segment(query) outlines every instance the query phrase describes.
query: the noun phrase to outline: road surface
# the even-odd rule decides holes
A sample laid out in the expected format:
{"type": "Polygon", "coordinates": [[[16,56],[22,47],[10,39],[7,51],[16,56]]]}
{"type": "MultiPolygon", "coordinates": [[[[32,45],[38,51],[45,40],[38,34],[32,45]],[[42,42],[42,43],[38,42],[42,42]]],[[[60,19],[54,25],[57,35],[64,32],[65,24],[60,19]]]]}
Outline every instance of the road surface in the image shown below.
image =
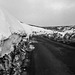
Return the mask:
{"type": "Polygon", "coordinates": [[[32,58],[31,65],[30,75],[75,75],[75,48],[62,44],[52,41],[46,38],[41,37],[37,37],[36,39],[38,42],[39,43],[34,43],[35,49],[32,54],[32,58]]]}

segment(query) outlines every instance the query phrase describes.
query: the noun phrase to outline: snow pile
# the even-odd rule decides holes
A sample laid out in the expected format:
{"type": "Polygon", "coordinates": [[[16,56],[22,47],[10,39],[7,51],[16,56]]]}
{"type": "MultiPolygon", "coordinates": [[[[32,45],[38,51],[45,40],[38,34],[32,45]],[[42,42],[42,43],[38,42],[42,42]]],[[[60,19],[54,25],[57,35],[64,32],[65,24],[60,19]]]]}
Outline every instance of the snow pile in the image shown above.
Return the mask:
{"type": "Polygon", "coordinates": [[[30,57],[29,59],[31,53],[34,49],[35,48],[32,44],[33,41],[29,39],[27,39],[27,33],[28,35],[31,34],[30,27],[28,25],[24,26],[19,22],[21,21],[19,21],[3,9],[1,9],[0,12],[0,75],[6,75],[4,74],[8,75],[12,74],[10,75],[22,75],[23,73],[24,72],[28,74],[27,71],[28,73],[28,69],[30,65],[31,64],[29,64],[31,60],[30,61],[30,57]]]}
{"type": "Polygon", "coordinates": [[[0,9],[0,41],[2,37],[4,37],[8,38],[11,34],[12,33],[22,33],[23,32],[24,34],[25,31],[20,23],[16,18],[11,15],[6,11],[4,9],[0,9]]]}
{"type": "Polygon", "coordinates": [[[17,45],[22,39],[22,37],[25,37],[25,40],[28,41],[27,38],[30,38],[29,37],[30,32],[31,34],[30,27],[29,26],[25,24],[25,26],[24,26],[19,22],[21,21],[19,21],[14,17],[8,13],[8,12],[3,9],[0,9],[0,55],[3,56],[6,54],[9,54],[12,50],[13,52],[13,47],[15,43],[17,45]],[[28,34],[28,37],[27,36],[28,34]]]}

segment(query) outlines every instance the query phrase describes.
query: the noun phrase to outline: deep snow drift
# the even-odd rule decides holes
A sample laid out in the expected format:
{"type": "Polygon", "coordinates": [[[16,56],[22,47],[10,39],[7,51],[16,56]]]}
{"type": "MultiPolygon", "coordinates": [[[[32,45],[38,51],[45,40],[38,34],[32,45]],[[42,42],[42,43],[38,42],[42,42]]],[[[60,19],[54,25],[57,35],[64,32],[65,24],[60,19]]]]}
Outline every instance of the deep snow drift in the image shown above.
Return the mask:
{"type": "Polygon", "coordinates": [[[15,33],[13,32],[18,33],[20,33],[25,32],[25,31],[21,24],[20,25],[20,21],[19,21],[14,17],[8,13],[8,12],[3,9],[0,9],[0,40],[2,37],[6,37],[6,38],[12,34],[10,33],[15,33]]]}

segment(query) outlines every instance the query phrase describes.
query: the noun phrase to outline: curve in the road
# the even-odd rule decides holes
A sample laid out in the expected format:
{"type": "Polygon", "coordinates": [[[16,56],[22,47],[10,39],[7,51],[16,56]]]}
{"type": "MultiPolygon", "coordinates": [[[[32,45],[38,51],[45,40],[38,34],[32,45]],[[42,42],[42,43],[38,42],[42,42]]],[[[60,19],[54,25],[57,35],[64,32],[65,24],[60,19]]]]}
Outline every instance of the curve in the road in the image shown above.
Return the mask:
{"type": "MultiPolygon", "coordinates": [[[[75,67],[72,66],[74,63],[72,65],[72,61],[70,61],[70,59],[73,60],[74,61],[73,55],[74,56],[74,51],[73,54],[70,50],[72,49],[68,49],[66,52],[67,47],[64,47],[60,45],[53,43],[49,41],[49,42],[45,39],[41,38],[37,38],[38,42],[39,43],[34,43],[35,49],[33,53],[34,65],[35,65],[34,70],[35,70],[35,74],[33,75],[74,75],[73,71],[74,72],[73,68],[75,67]],[[72,69],[71,71],[70,66],[72,68],[72,69]],[[72,55],[70,54],[71,52],[72,54],[72,55]],[[69,66],[67,65],[71,65],[69,66]],[[69,56],[70,55],[72,56],[69,56]]],[[[73,52],[73,49],[72,50],[73,52]]]]}

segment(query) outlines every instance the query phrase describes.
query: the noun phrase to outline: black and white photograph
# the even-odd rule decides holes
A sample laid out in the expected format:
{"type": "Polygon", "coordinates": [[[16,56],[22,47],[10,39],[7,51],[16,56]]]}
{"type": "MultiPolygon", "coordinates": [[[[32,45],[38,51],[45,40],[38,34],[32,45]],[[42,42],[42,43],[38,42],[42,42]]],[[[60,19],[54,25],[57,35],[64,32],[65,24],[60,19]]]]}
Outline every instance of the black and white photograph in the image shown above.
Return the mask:
{"type": "Polygon", "coordinates": [[[75,75],[75,0],[0,0],[0,75],[75,75]]]}

